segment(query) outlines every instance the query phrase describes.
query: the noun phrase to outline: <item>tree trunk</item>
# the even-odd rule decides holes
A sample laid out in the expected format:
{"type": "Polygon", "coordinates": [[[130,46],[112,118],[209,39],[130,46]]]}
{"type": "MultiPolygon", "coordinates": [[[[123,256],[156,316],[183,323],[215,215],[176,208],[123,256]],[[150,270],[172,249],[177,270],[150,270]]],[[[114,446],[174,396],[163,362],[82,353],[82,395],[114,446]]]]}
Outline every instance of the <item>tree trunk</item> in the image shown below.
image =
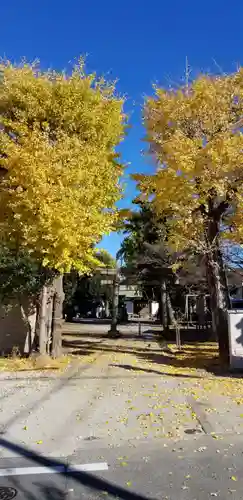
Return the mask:
{"type": "Polygon", "coordinates": [[[46,322],[47,300],[47,288],[44,284],[41,294],[40,302],[39,317],[39,353],[42,355],[46,355],[47,351],[47,333],[46,322]]]}
{"type": "Polygon", "coordinates": [[[63,276],[61,275],[54,279],[53,285],[54,289],[53,304],[52,332],[52,356],[55,358],[62,356],[62,336],[63,314],[63,303],[64,299],[63,284],[63,276]]]}
{"type": "Polygon", "coordinates": [[[160,292],[160,320],[164,330],[167,328],[167,297],[166,282],[164,279],[161,281],[160,292]]]}
{"type": "Polygon", "coordinates": [[[222,255],[219,244],[219,221],[212,218],[208,221],[207,228],[207,241],[208,245],[207,258],[207,273],[209,290],[211,303],[212,319],[212,325],[213,335],[217,336],[219,344],[219,351],[221,360],[224,364],[229,362],[229,343],[228,332],[227,311],[230,307],[230,303],[226,275],[222,255]]]}
{"type": "Polygon", "coordinates": [[[19,304],[20,309],[27,327],[28,331],[25,342],[23,352],[29,356],[30,356],[33,350],[34,346],[36,326],[37,316],[37,310],[35,302],[35,300],[30,300],[23,297],[19,304]]]}
{"type": "Polygon", "coordinates": [[[105,317],[108,318],[109,318],[110,314],[110,306],[109,301],[106,297],[105,299],[105,317]]]}
{"type": "Polygon", "coordinates": [[[39,333],[40,327],[39,329],[40,323],[40,305],[41,307],[40,300],[40,295],[36,300],[35,304],[36,306],[36,317],[35,332],[34,337],[32,350],[36,352],[38,349],[39,351],[39,333]]]}
{"type": "Polygon", "coordinates": [[[53,311],[53,309],[54,291],[53,286],[49,286],[47,290],[47,305],[46,316],[47,344],[47,354],[49,355],[51,354],[52,334],[53,311]]]}
{"type": "Polygon", "coordinates": [[[169,326],[175,322],[175,316],[174,311],[172,306],[169,292],[168,291],[166,295],[167,307],[167,322],[169,326]]]}

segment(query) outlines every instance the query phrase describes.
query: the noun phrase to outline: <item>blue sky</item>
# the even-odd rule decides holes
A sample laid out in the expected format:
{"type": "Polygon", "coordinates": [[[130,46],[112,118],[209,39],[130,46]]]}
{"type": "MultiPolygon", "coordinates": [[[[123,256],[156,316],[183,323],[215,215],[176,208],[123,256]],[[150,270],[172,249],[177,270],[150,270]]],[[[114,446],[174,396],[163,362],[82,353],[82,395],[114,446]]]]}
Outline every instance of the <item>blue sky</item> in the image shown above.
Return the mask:
{"type": "MultiPolygon", "coordinates": [[[[234,3],[220,0],[206,0],[202,3],[195,0],[175,0],[171,2],[160,0],[147,1],[143,0],[92,1],[72,0],[11,0],[1,0],[0,11],[1,26],[0,35],[0,55],[18,61],[23,56],[31,60],[39,58],[43,67],[59,69],[67,68],[69,63],[81,54],[87,54],[87,70],[94,70],[111,78],[119,78],[118,90],[127,96],[126,110],[129,114],[132,127],[127,138],[121,147],[123,160],[130,164],[126,172],[126,196],[121,206],[128,206],[135,195],[134,185],[129,179],[129,173],[134,172],[148,172],[153,168],[151,162],[140,153],[144,146],[141,140],[145,132],[141,125],[141,108],[144,96],[151,94],[153,81],[166,86],[180,83],[185,72],[186,55],[194,74],[200,71],[233,71],[238,64],[243,64],[243,0],[235,0],[234,3]]],[[[121,236],[114,234],[105,238],[102,245],[114,255],[119,247],[121,236]]]]}

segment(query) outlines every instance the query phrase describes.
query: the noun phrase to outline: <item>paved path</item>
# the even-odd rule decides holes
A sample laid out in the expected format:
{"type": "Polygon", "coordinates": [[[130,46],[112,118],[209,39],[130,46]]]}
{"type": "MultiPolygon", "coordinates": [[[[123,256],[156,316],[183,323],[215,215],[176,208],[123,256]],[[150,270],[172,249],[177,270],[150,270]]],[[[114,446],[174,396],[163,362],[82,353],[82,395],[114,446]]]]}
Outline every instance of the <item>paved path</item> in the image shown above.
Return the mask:
{"type": "Polygon", "coordinates": [[[234,431],[234,420],[237,409],[241,423],[243,413],[243,402],[240,398],[241,380],[235,381],[235,398],[230,399],[229,381],[206,376],[203,372],[178,373],[162,363],[161,347],[154,338],[137,337],[131,339],[130,332],[121,339],[109,340],[100,332],[88,336],[83,330],[78,335],[72,327],[65,339],[74,344],[73,349],[81,354],[70,370],[62,376],[32,377],[28,374],[8,377],[0,382],[0,498],[8,498],[6,489],[1,492],[1,488],[14,488],[18,498],[30,500],[67,498],[76,499],[124,498],[133,500],[157,498],[200,500],[212,497],[241,499],[243,490],[241,426],[237,427],[238,436],[234,431]],[[225,415],[230,415],[231,425],[227,430],[225,415]],[[223,423],[220,433],[217,421],[220,417],[223,423]],[[213,404],[218,411],[210,410],[213,404]]]}
{"type": "MultiPolygon", "coordinates": [[[[39,452],[54,456],[68,456],[95,441],[103,443],[107,446],[119,446],[125,441],[134,441],[176,438],[186,435],[185,431],[192,430],[201,432],[200,426],[192,414],[191,407],[180,388],[182,383],[177,377],[164,377],[156,368],[152,369],[144,357],[150,350],[154,352],[161,349],[155,342],[140,340],[130,342],[126,339],[112,340],[104,340],[95,344],[82,340],[82,350],[87,350],[87,363],[77,365],[76,369],[59,380],[54,378],[26,378],[2,381],[1,394],[0,427],[3,436],[39,452]]],[[[8,451],[1,450],[0,455],[8,457],[8,451]]]]}
{"type": "MultiPolygon", "coordinates": [[[[88,447],[99,442],[99,446],[119,446],[126,442],[139,442],[145,440],[188,439],[203,432],[208,434],[243,433],[243,404],[241,379],[230,381],[199,372],[179,373],[163,363],[162,347],[153,339],[124,337],[116,340],[110,340],[101,335],[93,336],[69,334],[66,338],[73,346],[74,351],[82,355],[82,363],[78,358],[72,369],[62,377],[58,378],[51,376],[39,377],[26,374],[10,377],[0,382],[0,430],[3,435],[34,450],[53,456],[66,456],[75,453],[78,449],[88,447]],[[232,384],[236,394],[232,399],[232,384]]],[[[0,456],[8,456],[8,451],[0,449],[0,456]]]]}

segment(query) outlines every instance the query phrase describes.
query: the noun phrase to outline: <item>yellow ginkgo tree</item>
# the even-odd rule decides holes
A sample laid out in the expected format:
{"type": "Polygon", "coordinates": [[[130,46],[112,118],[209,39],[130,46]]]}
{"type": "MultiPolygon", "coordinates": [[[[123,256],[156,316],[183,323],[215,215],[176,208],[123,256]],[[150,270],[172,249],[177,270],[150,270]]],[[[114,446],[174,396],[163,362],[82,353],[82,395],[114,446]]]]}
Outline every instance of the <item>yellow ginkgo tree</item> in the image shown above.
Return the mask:
{"type": "Polygon", "coordinates": [[[177,89],[154,88],[155,95],[146,100],[144,111],[144,120],[150,152],[156,160],[157,170],[153,175],[135,176],[141,192],[149,196],[159,214],[165,210],[174,215],[170,216],[170,243],[176,251],[189,247],[193,251],[203,253],[205,257],[213,320],[213,329],[217,333],[221,355],[225,360],[228,356],[227,310],[230,305],[222,253],[222,238],[231,239],[240,245],[243,241],[243,136],[242,132],[243,120],[243,69],[239,68],[238,72],[228,75],[212,76],[202,75],[189,84],[177,89]]]}
{"type": "Polygon", "coordinates": [[[95,244],[114,227],[117,219],[117,212],[115,204],[121,195],[120,177],[123,171],[116,148],[124,136],[126,118],[123,112],[123,98],[117,95],[114,83],[109,83],[93,74],[86,74],[82,58],[70,72],[43,71],[38,63],[14,65],[7,61],[2,61],[0,66],[0,237],[2,244],[7,244],[11,247],[24,249],[50,268],[62,272],[75,268],[81,272],[87,272],[96,261],[94,254],[95,244]]]}

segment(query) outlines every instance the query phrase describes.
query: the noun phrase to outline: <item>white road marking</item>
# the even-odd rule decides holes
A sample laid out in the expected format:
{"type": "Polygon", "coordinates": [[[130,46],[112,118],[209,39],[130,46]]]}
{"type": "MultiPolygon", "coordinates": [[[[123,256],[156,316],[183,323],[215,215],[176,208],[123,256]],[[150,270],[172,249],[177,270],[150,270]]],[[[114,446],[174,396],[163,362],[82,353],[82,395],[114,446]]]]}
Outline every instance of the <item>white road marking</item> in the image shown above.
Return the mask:
{"type": "Polygon", "coordinates": [[[64,473],[87,471],[99,471],[108,470],[108,464],[105,462],[102,463],[100,462],[98,463],[78,464],[74,464],[67,467],[63,465],[58,466],[42,467],[30,467],[8,468],[0,468],[0,477],[12,476],[29,475],[47,474],[64,473]]]}
{"type": "Polygon", "coordinates": [[[108,470],[108,464],[105,462],[101,463],[94,463],[84,464],[78,465],[80,464],[75,464],[68,466],[68,472],[83,471],[99,471],[108,470]]]}
{"type": "Polygon", "coordinates": [[[51,467],[51,465],[49,469],[49,467],[31,467],[9,468],[0,468],[0,475],[1,477],[10,476],[27,475],[42,474],[49,474],[65,472],[65,466],[55,466],[51,467]]]}

